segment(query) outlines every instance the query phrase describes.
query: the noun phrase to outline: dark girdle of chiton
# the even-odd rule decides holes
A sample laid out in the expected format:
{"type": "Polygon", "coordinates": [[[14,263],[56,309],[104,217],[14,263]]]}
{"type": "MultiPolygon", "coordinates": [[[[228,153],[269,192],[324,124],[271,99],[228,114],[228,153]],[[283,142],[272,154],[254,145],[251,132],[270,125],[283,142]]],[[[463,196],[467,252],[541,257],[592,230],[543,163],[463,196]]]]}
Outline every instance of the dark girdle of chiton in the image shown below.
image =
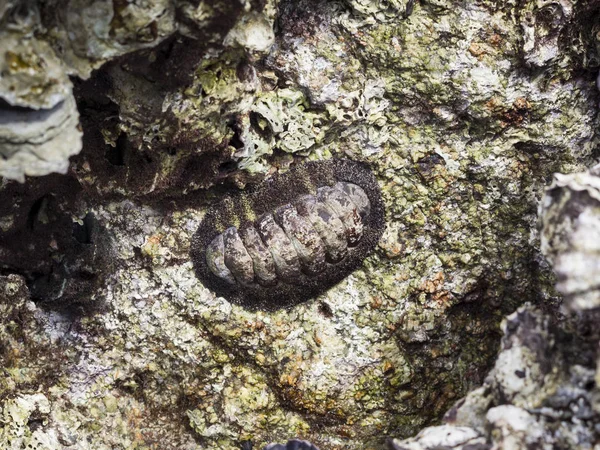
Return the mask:
{"type": "Polygon", "coordinates": [[[218,295],[252,309],[274,309],[295,305],[315,296],[336,284],[357,268],[376,246],[384,227],[384,210],[379,187],[373,174],[365,164],[351,161],[335,160],[308,162],[294,167],[287,173],[275,175],[261,184],[252,192],[230,196],[208,211],[193,238],[191,255],[198,278],[218,295]]]}

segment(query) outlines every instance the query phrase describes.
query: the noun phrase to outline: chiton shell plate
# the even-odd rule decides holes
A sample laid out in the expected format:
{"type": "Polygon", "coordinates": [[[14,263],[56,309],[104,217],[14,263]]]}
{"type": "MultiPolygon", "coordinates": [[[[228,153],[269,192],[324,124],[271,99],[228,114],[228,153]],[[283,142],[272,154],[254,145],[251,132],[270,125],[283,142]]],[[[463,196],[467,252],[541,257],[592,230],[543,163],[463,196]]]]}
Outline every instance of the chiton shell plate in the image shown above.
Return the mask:
{"type": "Polygon", "coordinates": [[[274,175],[253,190],[229,196],[207,212],[192,240],[191,255],[196,274],[203,284],[218,295],[251,309],[272,310],[295,305],[314,297],[338,283],[356,269],[375,247],[384,229],[384,209],[380,190],[375,176],[366,164],[347,160],[334,159],[327,161],[314,161],[295,166],[287,172],[274,175]]]}

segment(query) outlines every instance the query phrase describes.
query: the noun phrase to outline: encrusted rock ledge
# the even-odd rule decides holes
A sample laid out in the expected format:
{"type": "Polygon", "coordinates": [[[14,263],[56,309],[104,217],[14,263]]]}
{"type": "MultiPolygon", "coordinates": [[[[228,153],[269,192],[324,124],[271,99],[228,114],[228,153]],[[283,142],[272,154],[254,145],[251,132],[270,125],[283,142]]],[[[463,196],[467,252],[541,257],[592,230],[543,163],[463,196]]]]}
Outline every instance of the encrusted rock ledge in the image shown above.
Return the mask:
{"type": "MultiPolygon", "coordinates": [[[[597,376],[598,169],[582,172],[598,163],[599,4],[590,0],[551,2],[530,1],[294,0],[189,1],[9,0],[0,4],[0,381],[0,447],[66,449],[255,449],[299,437],[324,450],[385,449],[389,437],[394,447],[475,449],[544,446],[582,449],[598,440],[597,376]],[[347,158],[368,166],[381,193],[385,218],[383,235],[358,268],[336,285],[293,307],[253,310],[225,300],[198,279],[191,258],[191,242],[208,210],[232,193],[248,191],[306,161],[324,161],[347,158]]],[[[283,205],[291,201],[292,191],[279,194],[283,205]]]]}

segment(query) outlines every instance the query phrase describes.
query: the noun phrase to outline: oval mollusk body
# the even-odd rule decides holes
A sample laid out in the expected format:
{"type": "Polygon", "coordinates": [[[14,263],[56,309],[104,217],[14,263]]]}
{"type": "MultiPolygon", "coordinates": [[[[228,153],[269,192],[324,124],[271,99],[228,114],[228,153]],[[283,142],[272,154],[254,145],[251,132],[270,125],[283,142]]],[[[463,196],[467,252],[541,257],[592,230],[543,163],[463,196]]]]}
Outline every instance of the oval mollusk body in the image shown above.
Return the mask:
{"type": "Polygon", "coordinates": [[[219,233],[206,248],[206,261],[209,268],[214,274],[232,284],[236,284],[236,281],[230,270],[226,267],[224,259],[224,244],[223,235],[219,233]]]}
{"type": "Polygon", "coordinates": [[[275,216],[278,222],[281,226],[286,234],[290,239],[299,258],[302,267],[306,273],[314,275],[324,270],[325,266],[325,250],[323,244],[319,235],[308,220],[298,214],[298,212],[294,206],[288,204],[278,208],[275,212],[275,216]]]}
{"type": "Polygon", "coordinates": [[[318,189],[317,194],[318,201],[325,203],[339,218],[343,224],[346,231],[346,237],[349,245],[354,246],[360,241],[363,231],[363,225],[356,205],[351,200],[349,196],[340,190],[326,186],[318,189]]]}
{"type": "Polygon", "coordinates": [[[223,232],[224,250],[224,260],[225,264],[236,280],[242,284],[249,285],[254,283],[254,275],[253,262],[239,235],[236,227],[230,227],[223,232]]]}
{"type": "Polygon", "coordinates": [[[275,263],[275,269],[279,279],[288,282],[292,282],[300,275],[300,264],[298,255],[291,241],[284,231],[275,221],[271,214],[266,214],[259,219],[257,225],[257,229],[262,239],[266,246],[270,251],[275,263]]]}
{"type": "Polygon", "coordinates": [[[361,187],[355,184],[347,182],[338,182],[332,187],[344,193],[349,197],[351,201],[357,208],[361,219],[368,217],[370,213],[370,202],[366,193],[361,187]]]}
{"type": "Polygon", "coordinates": [[[347,253],[347,243],[344,225],[334,212],[329,209],[326,205],[317,201],[315,196],[311,195],[307,195],[299,199],[296,205],[298,212],[309,220],[320,236],[326,250],[326,256],[328,261],[334,263],[341,261],[347,253]]]}
{"type": "Polygon", "coordinates": [[[208,210],[192,240],[191,255],[198,279],[217,294],[251,309],[274,309],[295,305],[321,293],[339,282],[357,268],[374,249],[384,229],[384,208],[376,178],[366,165],[348,160],[331,160],[310,162],[294,166],[286,173],[276,174],[256,187],[252,192],[231,195],[219,204],[208,210]]]}
{"type": "Polygon", "coordinates": [[[245,246],[253,262],[254,272],[258,283],[266,286],[275,284],[277,281],[277,277],[274,260],[268,248],[266,247],[254,226],[249,226],[239,232],[245,246]]]}

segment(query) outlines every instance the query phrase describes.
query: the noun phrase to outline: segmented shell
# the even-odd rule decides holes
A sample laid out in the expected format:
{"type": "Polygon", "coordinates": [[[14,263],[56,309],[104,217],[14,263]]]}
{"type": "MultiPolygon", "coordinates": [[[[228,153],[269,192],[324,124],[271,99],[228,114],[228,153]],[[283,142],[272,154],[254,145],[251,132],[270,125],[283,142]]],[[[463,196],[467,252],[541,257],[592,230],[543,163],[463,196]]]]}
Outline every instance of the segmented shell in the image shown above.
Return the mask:
{"type": "Polygon", "coordinates": [[[287,173],[275,176],[261,185],[252,193],[229,197],[208,212],[193,239],[192,256],[199,278],[218,294],[247,306],[271,309],[295,304],[317,294],[340,281],[359,265],[375,246],[383,230],[384,211],[379,189],[375,178],[366,165],[351,161],[334,160],[325,162],[313,162],[298,166],[287,173]]]}

